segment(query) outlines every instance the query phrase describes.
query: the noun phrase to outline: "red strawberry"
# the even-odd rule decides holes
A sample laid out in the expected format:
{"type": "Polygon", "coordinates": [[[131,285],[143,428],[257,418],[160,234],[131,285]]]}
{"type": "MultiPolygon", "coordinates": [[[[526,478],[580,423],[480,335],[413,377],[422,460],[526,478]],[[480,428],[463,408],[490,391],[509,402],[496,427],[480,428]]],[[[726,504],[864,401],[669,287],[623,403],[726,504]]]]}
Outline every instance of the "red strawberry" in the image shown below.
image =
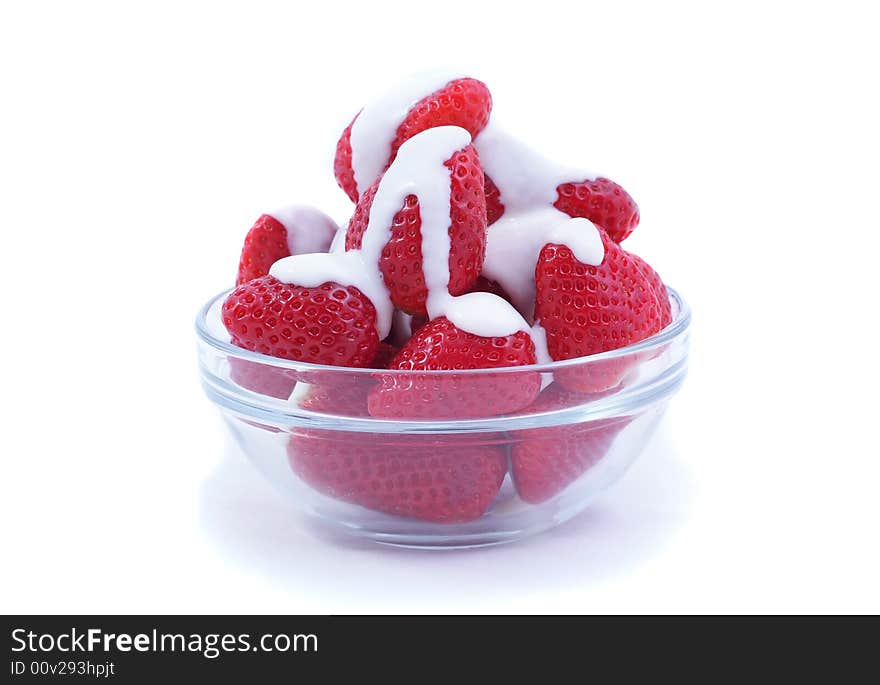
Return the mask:
{"type": "Polygon", "coordinates": [[[429,320],[426,316],[418,315],[417,316],[413,316],[410,322],[410,337],[416,333],[420,328],[428,323],[429,320]]]}
{"type": "Polygon", "coordinates": [[[336,152],[334,162],[334,174],[339,186],[349,197],[355,204],[358,200],[358,191],[354,173],[352,166],[352,155],[350,138],[351,134],[351,130],[354,123],[354,118],[351,123],[345,128],[337,143],[336,152]]]}
{"type": "Polygon", "coordinates": [[[222,308],[223,323],[238,346],[267,355],[311,363],[338,366],[365,367],[374,359],[379,348],[379,340],[375,325],[375,307],[356,287],[329,283],[313,288],[284,283],[271,276],[265,276],[240,285],[228,296],[222,308]]]}
{"type": "Polygon", "coordinates": [[[501,487],[506,471],[506,452],[502,447],[482,444],[463,438],[412,435],[384,436],[342,432],[301,429],[292,434],[288,444],[288,455],[291,468],[304,481],[325,495],[393,515],[449,524],[475,520],[486,512],[501,487]]]}
{"type": "Polygon", "coordinates": [[[486,204],[487,216],[487,226],[494,224],[504,214],[505,208],[501,201],[501,197],[499,189],[488,175],[485,175],[484,191],[486,204]]]}
{"type": "MultiPolygon", "coordinates": [[[[541,251],[536,269],[536,300],[535,317],[546,331],[548,351],[554,360],[572,359],[616,349],[635,343],[658,332],[662,328],[661,301],[643,271],[605,232],[600,230],[605,250],[604,260],[598,267],[577,262],[569,247],[548,243],[541,251]]],[[[592,362],[559,371],[555,378],[573,391],[597,392],[616,386],[639,357],[632,356],[592,362]]]]}
{"type": "Polygon", "coordinates": [[[230,371],[230,378],[235,383],[254,392],[276,398],[286,400],[293,390],[296,382],[296,373],[292,370],[261,363],[254,362],[234,357],[229,357],[230,371]]]}
{"type": "Polygon", "coordinates": [[[267,275],[271,266],[280,259],[290,255],[287,239],[287,231],[281,223],[271,216],[265,214],[260,216],[245,238],[239,264],[236,285],[267,275]]]}
{"type": "Polygon", "coordinates": [[[337,228],[332,219],[312,207],[295,205],[285,208],[274,216],[266,214],[260,216],[246,236],[240,258],[236,285],[267,275],[271,266],[278,260],[291,255],[312,252],[322,252],[327,250],[337,228]]]}
{"type": "MultiPolygon", "coordinates": [[[[477,418],[513,412],[530,404],[539,393],[541,380],[539,373],[495,374],[487,372],[482,374],[410,374],[406,376],[386,375],[380,377],[380,384],[370,392],[368,405],[371,416],[385,418],[477,418]]],[[[460,330],[443,316],[423,325],[400,351],[389,368],[393,370],[430,371],[474,369],[492,369],[536,363],[534,344],[528,334],[521,331],[509,336],[492,338],[479,336],[460,330]]]]}
{"type": "Polygon", "coordinates": [[[607,178],[597,178],[596,180],[562,184],[557,187],[558,198],[553,206],[572,217],[579,217],[588,219],[606,232],[613,241],[619,243],[631,234],[639,222],[639,209],[632,197],[620,186],[607,178]]]}
{"type": "MultiPolygon", "coordinates": [[[[304,393],[296,398],[298,406],[313,412],[343,416],[368,417],[367,402],[368,393],[376,384],[375,378],[370,375],[348,373],[342,374],[324,374],[317,375],[312,374],[304,393]]],[[[379,346],[379,351],[368,368],[386,369],[398,350],[391,345],[383,342],[379,346]]]]}
{"type": "MultiPolygon", "coordinates": [[[[386,167],[393,161],[399,148],[406,140],[427,129],[447,125],[458,126],[467,130],[473,138],[483,129],[488,121],[492,105],[491,95],[485,84],[473,78],[454,79],[440,89],[426,96],[412,107],[398,127],[388,155],[386,167]]],[[[359,196],[351,163],[352,152],[350,138],[353,121],[343,132],[337,144],[334,169],[338,184],[354,202],[358,202],[359,196]]]]}
{"type": "MultiPolygon", "coordinates": [[[[576,480],[606,455],[614,439],[631,422],[631,417],[616,417],[584,423],[525,430],[515,434],[511,450],[511,471],[515,487],[521,499],[532,504],[544,502],[560,492],[576,480]]],[[[534,414],[586,403],[592,397],[568,392],[556,382],[545,390],[528,410],[534,414]]]]}
{"type": "Polygon", "coordinates": [[[646,262],[641,258],[633,253],[627,251],[626,256],[635,263],[643,273],[652,287],[660,303],[661,324],[661,329],[666,327],[672,320],[671,305],[666,287],[658,273],[646,262]]]}
{"type": "Polygon", "coordinates": [[[367,398],[370,389],[376,384],[369,378],[359,379],[347,379],[343,381],[318,383],[309,385],[306,391],[297,401],[298,406],[309,411],[340,416],[368,417],[367,398]]]}
{"type": "Polygon", "coordinates": [[[385,342],[381,342],[379,348],[375,357],[369,366],[369,368],[380,369],[386,369],[388,368],[399,351],[400,350],[393,345],[385,342]]]}
{"type": "MultiPolygon", "coordinates": [[[[449,291],[453,296],[465,293],[476,280],[482,268],[486,246],[485,201],[483,190],[483,175],[475,147],[468,145],[445,162],[451,173],[451,224],[449,230],[451,248],[448,261],[450,270],[449,291]]],[[[410,194],[394,218],[389,241],[384,248],[380,260],[380,269],[394,305],[411,314],[426,315],[425,305],[427,293],[422,266],[422,251],[421,220],[418,198],[410,194]]],[[[371,207],[381,179],[379,179],[365,193],[355,210],[346,234],[346,250],[359,249],[369,222],[371,207]]]]}

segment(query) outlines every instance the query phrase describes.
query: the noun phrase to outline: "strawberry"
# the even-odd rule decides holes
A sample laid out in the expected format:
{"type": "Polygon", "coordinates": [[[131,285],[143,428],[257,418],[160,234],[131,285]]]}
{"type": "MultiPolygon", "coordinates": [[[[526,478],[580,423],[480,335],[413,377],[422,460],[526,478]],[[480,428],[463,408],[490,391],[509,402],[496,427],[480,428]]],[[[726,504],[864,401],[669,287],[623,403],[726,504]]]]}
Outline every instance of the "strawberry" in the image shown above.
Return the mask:
{"type": "Polygon", "coordinates": [[[646,262],[640,257],[630,252],[626,252],[627,257],[634,262],[643,273],[651,286],[660,303],[660,314],[661,318],[660,325],[661,329],[670,324],[672,320],[671,305],[666,287],[658,273],[646,262]]]}
{"type": "Polygon", "coordinates": [[[272,264],[284,257],[291,256],[287,241],[287,232],[284,226],[270,215],[261,215],[246,236],[240,258],[236,282],[237,286],[254,279],[267,275],[272,264]]]}
{"type": "Polygon", "coordinates": [[[428,323],[429,320],[426,316],[418,315],[412,317],[410,323],[410,337],[416,333],[421,327],[428,323]]]}
{"type": "MultiPolygon", "coordinates": [[[[313,412],[343,416],[368,417],[367,403],[368,393],[376,384],[375,378],[365,375],[346,374],[340,377],[336,374],[332,376],[325,374],[319,378],[315,378],[313,383],[309,384],[304,394],[296,399],[298,406],[313,412]]],[[[391,345],[383,342],[379,346],[378,353],[369,366],[370,368],[387,369],[398,350],[391,345]]]]}
{"type": "Polygon", "coordinates": [[[461,523],[477,519],[486,512],[500,489],[506,472],[506,452],[502,447],[440,436],[403,435],[387,436],[299,428],[291,435],[288,445],[288,457],[291,468],[300,478],[324,495],[389,514],[444,524],[461,523]]]}
{"type": "Polygon", "coordinates": [[[352,167],[351,130],[357,115],[344,130],[337,143],[336,151],[334,161],[334,174],[339,186],[348,196],[353,202],[357,203],[359,195],[356,181],[354,171],[352,167]]]}
{"type": "MultiPolygon", "coordinates": [[[[606,254],[600,266],[587,265],[577,261],[569,248],[563,245],[547,244],[542,248],[536,268],[536,300],[535,317],[546,331],[548,352],[554,360],[572,359],[616,349],[635,343],[658,332],[662,328],[661,301],[645,273],[605,232],[600,230],[606,254]]],[[[616,386],[638,357],[628,356],[619,358],[590,362],[557,372],[556,379],[572,390],[582,392],[597,392],[616,386]]]]}
{"type": "Polygon", "coordinates": [[[562,184],[557,187],[558,199],[553,205],[570,216],[588,219],[606,232],[613,241],[619,243],[631,234],[639,222],[639,209],[632,197],[620,186],[607,178],[598,178],[594,180],[562,184]]]}
{"type": "MultiPolygon", "coordinates": [[[[324,413],[333,413],[352,416],[367,416],[367,393],[376,383],[369,377],[355,379],[346,375],[340,382],[337,374],[327,374],[312,372],[307,374],[261,362],[253,362],[235,357],[229,357],[230,377],[233,382],[257,393],[284,400],[290,397],[298,380],[310,383],[307,394],[298,400],[298,405],[309,410],[324,413]]],[[[386,343],[380,343],[377,355],[369,366],[378,369],[387,368],[398,349],[386,343]]]]}
{"type": "MultiPolygon", "coordinates": [[[[370,392],[368,403],[370,415],[382,418],[477,418],[513,412],[530,404],[539,393],[541,381],[539,373],[487,374],[409,374],[405,377],[391,374],[380,377],[380,384],[370,392]]],[[[404,346],[391,363],[390,369],[428,372],[471,369],[491,369],[532,364],[536,363],[534,344],[528,334],[522,331],[503,337],[483,337],[461,330],[443,316],[423,325],[404,346]]]]}
{"type": "MultiPolygon", "coordinates": [[[[590,422],[524,430],[515,434],[511,450],[511,473],[515,487],[521,499],[532,504],[538,504],[551,498],[574,482],[607,454],[612,443],[617,436],[631,421],[631,417],[617,417],[590,422]]],[[[594,397],[569,392],[557,383],[552,383],[527,410],[534,414],[583,404],[594,397]]]]}
{"type": "MultiPolygon", "coordinates": [[[[401,145],[408,139],[429,128],[451,125],[467,129],[473,138],[483,129],[488,121],[492,106],[491,94],[485,84],[473,78],[454,79],[440,89],[428,95],[412,106],[398,127],[390,148],[385,169],[393,161],[401,145]]],[[[358,202],[359,195],[351,163],[352,153],[350,137],[354,119],[346,128],[338,141],[334,163],[334,171],[338,184],[354,202],[358,202]]]]}
{"type": "Polygon", "coordinates": [[[297,399],[297,406],[312,412],[342,416],[367,417],[367,396],[374,383],[370,378],[362,379],[349,379],[317,383],[308,385],[304,394],[297,399]]]}
{"type": "MultiPolygon", "coordinates": [[[[468,145],[444,163],[451,173],[451,221],[449,232],[451,247],[448,261],[450,273],[448,288],[452,295],[464,294],[476,280],[482,268],[486,246],[485,201],[483,190],[483,175],[475,147],[468,145]]],[[[426,316],[427,289],[422,268],[422,250],[421,219],[417,195],[409,195],[393,219],[390,239],[383,249],[380,259],[380,269],[394,305],[410,314],[426,316]]],[[[359,249],[368,224],[373,201],[381,180],[379,178],[360,200],[350,221],[346,235],[346,250],[359,249]]]]}
{"type": "Polygon", "coordinates": [[[295,205],[281,210],[274,216],[267,214],[260,216],[246,236],[240,258],[236,285],[267,275],[271,266],[277,261],[292,254],[327,251],[337,228],[333,220],[315,208],[295,205]]]}
{"type": "Polygon", "coordinates": [[[394,358],[400,350],[393,345],[385,342],[381,342],[379,348],[375,357],[369,366],[369,368],[380,369],[388,369],[394,358]]]}
{"type": "Polygon", "coordinates": [[[374,359],[379,348],[379,339],[375,326],[376,311],[371,301],[356,288],[331,282],[312,288],[282,282],[272,276],[264,276],[240,285],[227,298],[222,307],[222,320],[235,345],[267,355],[310,363],[337,366],[365,367],[374,359]]]}
{"type": "Polygon", "coordinates": [[[505,208],[501,200],[500,192],[498,188],[489,176],[485,174],[484,190],[487,214],[487,226],[491,226],[504,214],[505,208]]]}
{"type": "Polygon", "coordinates": [[[257,393],[284,400],[288,399],[295,386],[297,380],[295,371],[262,363],[253,362],[235,357],[228,357],[230,368],[230,378],[236,384],[257,393]]]}

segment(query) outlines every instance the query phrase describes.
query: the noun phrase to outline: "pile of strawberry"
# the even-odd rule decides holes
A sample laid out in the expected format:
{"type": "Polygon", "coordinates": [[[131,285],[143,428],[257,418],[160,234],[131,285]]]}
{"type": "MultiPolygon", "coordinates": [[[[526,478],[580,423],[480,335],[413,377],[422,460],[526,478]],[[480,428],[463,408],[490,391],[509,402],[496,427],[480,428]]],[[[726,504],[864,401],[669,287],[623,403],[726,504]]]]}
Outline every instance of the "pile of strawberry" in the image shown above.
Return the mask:
{"type": "MultiPolygon", "coordinates": [[[[317,412],[388,419],[462,419],[546,411],[574,404],[580,398],[614,392],[639,355],[557,370],[549,387],[540,372],[457,374],[453,371],[535,365],[540,355],[535,336],[523,329],[504,337],[484,337],[460,328],[444,316],[429,319],[423,260],[419,197],[408,196],[395,215],[377,266],[397,314],[392,332],[383,339],[377,321],[377,305],[355,285],[331,281],[312,287],[282,281],[269,273],[274,263],[299,252],[358,250],[370,221],[372,205],[385,172],[359,193],[352,164],[351,123],[338,141],[334,168],[337,182],[356,205],[347,226],[334,234],[331,221],[297,220],[297,214],[260,217],[245,238],[235,288],[223,304],[222,317],[234,345],[273,357],[322,365],[411,371],[407,374],[377,374],[368,380],[324,381],[269,365],[233,361],[232,380],[257,392],[297,402],[300,407],[317,412]],[[305,379],[305,392],[294,390],[305,379]]],[[[520,499],[535,504],[552,498],[602,458],[628,419],[615,419],[571,426],[528,430],[514,437],[468,442],[439,437],[404,436],[381,443],[363,439],[365,434],[306,430],[294,430],[288,447],[291,466],[301,478],[326,495],[391,514],[444,523],[470,521],[486,513],[509,471],[520,499]]],[[[639,211],[633,199],[613,180],[573,178],[557,186],[554,207],[568,216],[586,219],[598,229],[605,252],[601,264],[583,264],[565,244],[545,243],[534,265],[535,310],[521,314],[544,330],[548,357],[555,361],[583,357],[630,345],[659,332],[672,318],[664,282],[645,261],[619,247],[638,225],[639,211]]],[[[449,295],[484,292],[512,301],[500,285],[481,275],[489,232],[504,215],[507,198],[482,169],[477,145],[468,144],[446,160],[450,180],[449,295]]],[[[383,169],[390,169],[402,144],[433,127],[458,126],[476,140],[489,121],[493,101],[485,84],[472,78],[459,78],[414,103],[397,128],[383,169]]]]}

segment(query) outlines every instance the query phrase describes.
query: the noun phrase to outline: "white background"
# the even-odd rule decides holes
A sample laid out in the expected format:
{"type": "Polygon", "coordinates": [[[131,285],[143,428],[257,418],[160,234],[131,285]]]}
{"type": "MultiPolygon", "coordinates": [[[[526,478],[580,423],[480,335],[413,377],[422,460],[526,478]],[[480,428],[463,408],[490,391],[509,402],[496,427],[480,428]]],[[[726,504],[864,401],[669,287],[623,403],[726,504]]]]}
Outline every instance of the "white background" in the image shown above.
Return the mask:
{"type": "Polygon", "coordinates": [[[0,15],[0,125],[2,432],[0,610],[7,612],[880,612],[880,451],[877,444],[878,196],[878,41],[869,3],[735,3],[725,11],[707,3],[469,3],[141,3],[4,3],[0,15]],[[231,444],[198,384],[192,321],[201,302],[232,283],[242,237],[258,214],[293,201],[314,203],[344,222],[351,207],[332,179],[331,159],[337,135],[363,102],[406,72],[437,65],[461,65],[492,88],[496,115],[542,150],[618,179],[640,203],[643,223],[626,246],[648,258],[694,309],[691,374],[649,449],[621,483],[588,513],[550,533],[514,546],[459,553],[397,551],[345,543],[317,531],[255,473],[231,444]]]}

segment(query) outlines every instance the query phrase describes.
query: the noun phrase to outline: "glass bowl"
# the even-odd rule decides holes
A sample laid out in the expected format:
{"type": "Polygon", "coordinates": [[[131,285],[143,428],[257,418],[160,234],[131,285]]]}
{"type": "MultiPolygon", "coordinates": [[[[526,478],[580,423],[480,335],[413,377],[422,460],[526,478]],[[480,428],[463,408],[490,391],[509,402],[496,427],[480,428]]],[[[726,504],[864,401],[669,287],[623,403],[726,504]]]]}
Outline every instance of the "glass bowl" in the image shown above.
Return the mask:
{"type": "Polygon", "coordinates": [[[678,390],[686,374],[690,313],[685,301],[670,287],[673,321],[662,332],[637,344],[597,355],[547,364],[504,369],[424,372],[318,366],[273,358],[233,346],[221,322],[220,309],[228,291],[215,296],[201,309],[196,322],[201,379],[206,394],[219,408],[236,441],[258,470],[305,512],[345,532],[386,544],[435,548],[464,547],[504,543],[546,530],[582,512],[597,496],[618,480],[645,448],[671,396],[678,390]],[[377,419],[368,412],[384,394],[402,389],[408,391],[414,416],[377,419]]]}

